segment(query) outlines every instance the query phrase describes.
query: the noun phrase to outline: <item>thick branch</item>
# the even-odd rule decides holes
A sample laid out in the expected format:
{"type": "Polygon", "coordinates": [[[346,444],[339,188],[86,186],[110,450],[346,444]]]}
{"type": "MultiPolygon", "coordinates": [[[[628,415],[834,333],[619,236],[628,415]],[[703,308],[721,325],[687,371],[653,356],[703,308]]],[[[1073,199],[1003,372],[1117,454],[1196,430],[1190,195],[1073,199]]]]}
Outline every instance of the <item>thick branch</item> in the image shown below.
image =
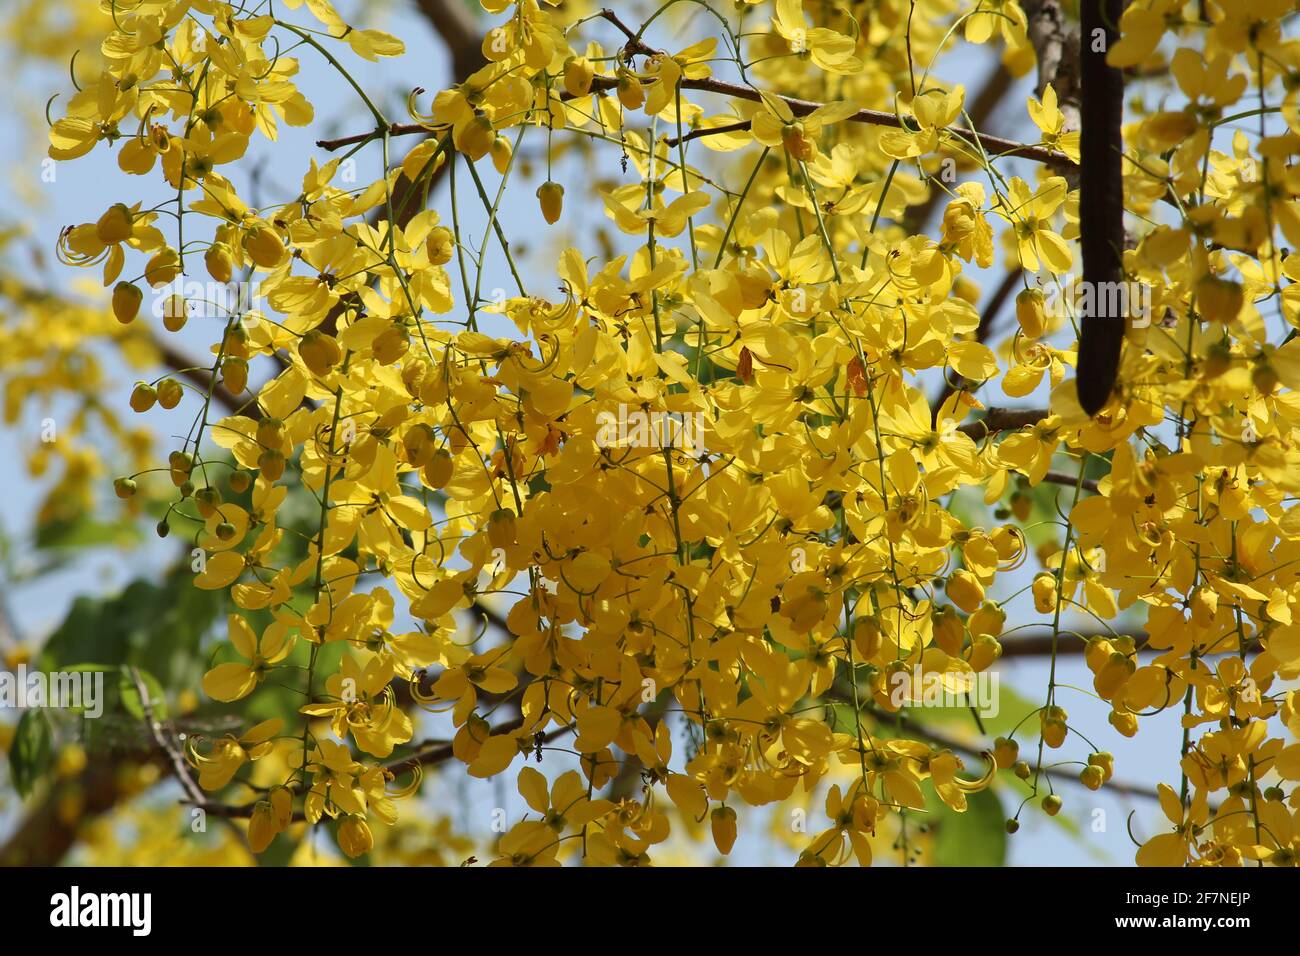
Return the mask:
{"type": "Polygon", "coordinates": [[[457,82],[462,81],[486,64],[482,51],[482,36],[477,28],[475,19],[466,5],[458,0],[416,0],[417,9],[433,27],[445,43],[450,53],[452,70],[457,82]]]}

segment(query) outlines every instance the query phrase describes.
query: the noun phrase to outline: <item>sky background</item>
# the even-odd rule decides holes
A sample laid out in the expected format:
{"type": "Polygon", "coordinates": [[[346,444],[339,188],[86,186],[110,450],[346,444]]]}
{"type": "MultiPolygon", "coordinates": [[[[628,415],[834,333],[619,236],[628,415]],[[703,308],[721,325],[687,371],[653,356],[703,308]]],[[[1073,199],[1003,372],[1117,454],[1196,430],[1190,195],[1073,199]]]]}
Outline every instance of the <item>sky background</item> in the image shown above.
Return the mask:
{"type": "MultiPolygon", "coordinates": [[[[40,181],[45,139],[32,137],[47,98],[54,92],[68,93],[68,71],[0,62],[6,75],[18,74],[10,88],[18,109],[0,114],[0,204],[5,219],[23,218],[30,232],[20,255],[31,255],[30,268],[50,288],[65,290],[85,275],[59,265],[52,254],[62,226],[95,219],[110,203],[135,195],[145,180],[118,172],[115,154],[100,149],[80,160],[58,164],[56,183],[40,181]]],[[[1021,816],[1022,830],[1009,841],[1009,863],[1041,865],[1132,864],[1134,850],[1124,820],[1135,810],[1134,832],[1145,839],[1163,819],[1151,800],[1088,792],[1072,782],[1060,783],[1066,806],[1055,822],[1031,807],[1021,816]],[[1095,832],[1096,810],[1104,811],[1104,831],[1095,832]]],[[[310,156],[323,164],[329,157],[313,145],[317,138],[367,130],[372,122],[351,88],[308,49],[301,49],[299,84],[317,107],[317,123],[304,130],[285,127],[275,148],[258,136],[231,176],[245,199],[269,202],[295,193],[310,156]],[[259,170],[261,197],[249,191],[248,173],[259,170]]],[[[529,185],[516,183],[500,217],[507,235],[521,238],[526,248],[520,262],[525,283],[542,295],[554,295],[554,253],[573,243],[589,255],[596,251],[591,232],[606,220],[597,197],[588,191],[594,181],[628,182],[637,174],[620,172],[616,148],[607,147],[590,169],[566,160],[553,173],[566,186],[565,216],[559,229],[545,230],[529,185]]],[[[137,576],[155,577],[176,559],[176,544],[146,536],[140,546],[124,552],[93,552],[66,569],[6,589],[5,600],[21,634],[35,645],[61,621],[74,596],[85,593],[112,594],[137,576]]],[[[1058,700],[1099,748],[1116,754],[1116,778],[1151,787],[1160,779],[1178,784],[1179,715],[1172,712],[1144,720],[1139,739],[1125,740],[1107,724],[1108,707],[1091,693],[1092,678],[1077,652],[1067,652],[1058,664],[1058,700]]],[[[340,58],[390,116],[404,121],[406,93],[417,84],[433,92],[448,82],[449,61],[443,43],[406,0],[395,0],[371,23],[403,38],[407,55],[372,65],[341,49],[340,58]]],[[[28,480],[22,462],[40,430],[40,414],[0,431],[0,526],[20,564],[42,488],[28,480]]],[[[505,806],[513,817],[522,808],[511,782],[451,781],[451,773],[426,785],[423,798],[442,806],[457,805],[456,819],[473,832],[486,835],[490,822],[482,807],[505,806]]],[[[1022,104],[1033,85],[1024,77],[987,124],[986,132],[1013,138],[1035,138],[1022,104]]],[[[1046,658],[1000,664],[1004,685],[1026,700],[1041,701],[1047,685],[1046,658]]],[[[972,95],[989,71],[991,60],[977,51],[947,58],[935,75],[950,82],[965,82],[972,95]]],[[[795,857],[789,848],[770,841],[755,848],[742,838],[731,862],[783,865],[795,857]]],[[[199,356],[216,336],[212,326],[193,321],[180,335],[188,350],[199,356]]],[[[137,418],[162,434],[184,427],[189,416],[157,410],[137,418]]],[[[357,182],[366,183],[380,174],[379,149],[369,147],[357,156],[357,182]]],[[[125,411],[134,375],[118,366],[117,389],[104,400],[125,411]]],[[[484,217],[479,203],[462,200],[463,220],[470,236],[482,236],[484,217]]],[[[650,33],[651,45],[683,45],[697,38],[686,29],[650,33]]],[[[499,285],[513,294],[513,284],[499,257],[488,269],[484,287],[499,285]]],[[[967,270],[990,293],[1001,272],[967,270]]],[[[627,23],[638,22],[643,5],[619,4],[627,23]]],[[[1033,570],[1007,576],[1009,590],[1025,586],[1033,570]]],[[[430,203],[448,218],[445,185],[430,203]]],[[[485,162],[481,167],[490,190],[498,179],[485,162]]],[[[1021,623],[1015,612],[1028,604],[1013,604],[1007,627],[1021,623]]],[[[1082,753],[1073,739],[1065,751],[1072,759],[1082,753]]],[[[1012,790],[1003,790],[1004,809],[1011,810],[1012,790]]],[[[415,141],[395,141],[400,153],[415,141]]],[[[338,4],[347,17],[356,4],[338,4]]],[[[994,405],[1002,395],[981,396],[994,405]]],[[[1021,745],[1030,760],[1033,746],[1021,745]]],[[[1088,627],[1077,619],[1066,626],[1088,627]]],[[[554,764],[542,768],[553,778],[554,764]]]]}

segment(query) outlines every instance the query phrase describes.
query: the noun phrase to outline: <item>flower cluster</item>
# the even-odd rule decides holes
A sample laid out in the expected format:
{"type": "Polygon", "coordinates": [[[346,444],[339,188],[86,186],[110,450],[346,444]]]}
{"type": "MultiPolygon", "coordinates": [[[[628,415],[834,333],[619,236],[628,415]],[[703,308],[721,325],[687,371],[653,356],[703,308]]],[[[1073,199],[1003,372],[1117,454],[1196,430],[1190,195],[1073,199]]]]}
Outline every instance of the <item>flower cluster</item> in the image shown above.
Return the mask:
{"type": "MultiPolygon", "coordinates": [[[[612,13],[487,0],[482,68],[428,100],[415,90],[402,125],[353,83],[374,128],[320,145],[341,155],[305,163],[298,195],[253,207],[235,185],[251,140],[314,121],[297,57],[317,57],[349,78],[343,61],[401,55],[395,36],[347,25],[327,0],[290,0],[257,14],[218,0],[104,0],[103,68],[50,128],[50,156],[64,160],[107,148],[142,187],[61,238],[63,260],[99,270],[119,323],[146,323],[145,291],[191,275],[255,283],[264,309],[233,309],[213,335],[209,389],[193,394],[194,425],[162,469],[175,491],[162,531],[183,525],[203,557],[196,587],[228,592],[235,612],[203,689],[218,702],[254,699],[269,683],[293,683],[307,696],[293,727],[263,724],[191,751],[203,787],[221,791],[253,760],[280,760],[284,775],[249,810],[249,843],[258,853],[295,819],[334,819],[343,852],[364,854],[430,762],[455,759],[474,778],[513,774],[530,811],[499,839],[499,863],[646,863],[673,833],[709,822],[718,851],[728,854],[749,809],[822,792],[826,819],[799,842],[800,863],[870,862],[893,839],[907,860],[926,851],[916,818],[934,799],[956,812],[997,780],[1058,811],[1054,780],[1104,787],[1115,766],[1072,722],[1054,668],[1041,704],[1007,737],[964,746],[899,713],[893,674],[947,674],[955,685],[995,666],[1029,619],[1038,621],[1056,657],[1081,653],[1118,734],[1171,707],[1182,713],[1181,778],[1159,792],[1171,828],[1142,845],[1139,863],[1295,863],[1300,710],[1286,683],[1300,674],[1300,525],[1289,506],[1300,489],[1300,285],[1300,214],[1299,44],[1282,33],[1293,2],[1131,2],[1107,62],[1136,76],[1166,62],[1178,93],[1150,110],[1137,95],[1124,130],[1125,278],[1151,287],[1152,322],[1128,329],[1118,388],[1096,417],[1075,400],[1076,320],[1046,311],[1043,290],[1070,281],[1079,237],[1079,135],[1064,95],[1048,82],[1026,107],[1039,139],[1019,145],[982,134],[963,85],[939,83],[932,70],[954,43],[989,44],[1016,75],[1036,62],[1028,17],[1042,5],[983,1],[662,5],[637,28],[612,13]],[[607,222],[557,253],[549,297],[525,286],[502,221],[504,199],[540,164],[539,213],[559,236],[585,194],[607,222]],[[697,416],[700,441],[605,441],[601,426],[632,414],[697,416]],[[1004,268],[1018,321],[1004,334],[980,319],[978,275],[1004,268]],[[413,703],[449,715],[455,734],[444,751],[414,747],[413,703]],[[359,185],[342,176],[357,149],[382,150],[386,175],[359,185]],[[579,759],[553,780],[527,764],[553,743],[579,759]],[[567,170],[622,165],[623,181],[560,182],[567,170]],[[689,5],[698,42],[660,50],[689,5]],[[515,294],[493,296],[492,260],[508,267],[515,294]],[[450,212],[424,208],[436,186],[451,181],[450,212]],[[490,620],[490,638],[463,640],[468,616],[490,620]],[[462,227],[467,202],[487,224],[480,238],[462,227]],[[407,134],[422,139],[397,162],[389,147],[407,134]],[[1096,622],[1081,650],[1069,621],[1096,622]]],[[[164,392],[151,385],[131,400],[149,408],[164,392]]],[[[168,305],[169,328],[184,325],[184,302],[168,305]]]]}

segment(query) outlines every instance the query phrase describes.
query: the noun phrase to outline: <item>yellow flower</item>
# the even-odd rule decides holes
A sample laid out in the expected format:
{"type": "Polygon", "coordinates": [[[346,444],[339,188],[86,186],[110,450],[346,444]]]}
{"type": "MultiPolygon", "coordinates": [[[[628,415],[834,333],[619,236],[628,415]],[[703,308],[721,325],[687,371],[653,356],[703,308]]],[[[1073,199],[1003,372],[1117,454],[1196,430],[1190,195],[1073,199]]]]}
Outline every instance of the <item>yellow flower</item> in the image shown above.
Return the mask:
{"type": "Polygon", "coordinates": [[[283,661],[292,650],[294,641],[286,626],[278,621],[271,623],[259,639],[248,623],[239,614],[229,614],[228,619],[228,637],[234,649],[249,662],[220,664],[208,671],[203,678],[203,690],[213,699],[229,702],[248,696],[273,666],[283,661]]]}
{"type": "Polygon", "coordinates": [[[1043,145],[1063,153],[1075,163],[1079,162],[1079,145],[1080,135],[1077,130],[1066,131],[1066,117],[1058,107],[1057,93],[1050,83],[1044,89],[1041,101],[1032,97],[1028,98],[1028,110],[1031,119],[1041,132],[1043,145]]]}

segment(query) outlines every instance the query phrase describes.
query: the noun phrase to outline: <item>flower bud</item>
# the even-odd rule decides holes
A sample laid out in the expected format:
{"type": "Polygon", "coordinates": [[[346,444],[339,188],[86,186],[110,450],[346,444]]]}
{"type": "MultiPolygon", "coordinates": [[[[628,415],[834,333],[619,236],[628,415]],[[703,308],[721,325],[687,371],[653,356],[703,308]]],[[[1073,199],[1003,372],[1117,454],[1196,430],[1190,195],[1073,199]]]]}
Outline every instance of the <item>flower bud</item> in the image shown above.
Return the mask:
{"type": "Polygon", "coordinates": [[[173,379],[169,378],[162,380],[157,387],[157,396],[159,405],[163,408],[169,410],[175,408],[180,402],[183,396],[183,388],[180,383],[173,379]]]}
{"type": "Polygon", "coordinates": [[[882,635],[879,625],[875,620],[865,617],[860,617],[854,622],[853,631],[853,639],[854,645],[860,656],[860,661],[868,661],[876,657],[882,647],[882,635]]]}
{"type": "Polygon", "coordinates": [[[969,570],[959,569],[949,576],[946,588],[948,596],[957,607],[968,613],[973,613],[983,600],[984,596],[984,589],[975,576],[969,570]]]}
{"type": "Polygon", "coordinates": [[[326,375],[341,361],[342,355],[340,347],[332,336],[313,329],[304,335],[299,344],[299,354],[304,363],[313,374],[322,377],[326,375]]]}
{"type": "Polygon", "coordinates": [[[174,486],[179,487],[187,481],[193,467],[193,458],[188,454],[181,451],[174,451],[169,454],[168,462],[169,466],[170,478],[174,486]]]}
{"type": "Polygon", "coordinates": [[[246,389],[248,374],[248,362],[243,357],[228,356],[222,361],[221,370],[221,381],[232,393],[238,395],[246,389]]]}
{"type": "Polygon", "coordinates": [[[1208,379],[1214,379],[1226,373],[1232,365],[1232,350],[1228,343],[1220,341],[1214,343],[1207,349],[1202,368],[1204,376],[1208,379]]]}
{"type": "Polygon", "coordinates": [[[561,184],[549,180],[538,187],[536,194],[540,203],[541,210],[545,219],[548,224],[554,224],[560,218],[563,203],[564,189],[561,184]]]}
{"type": "Polygon", "coordinates": [[[941,606],[934,612],[933,619],[934,642],[950,657],[956,657],[960,655],[965,639],[965,629],[960,617],[951,606],[941,606]]]}
{"type": "Polygon", "coordinates": [[[272,482],[276,481],[283,475],[285,468],[285,457],[279,449],[267,449],[260,454],[257,461],[258,467],[263,477],[272,482]]]}
{"type": "Polygon", "coordinates": [[[213,243],[205,253],[205,264],[211,277],[217,282],[226,283],[230,282],[233,274],[233,257],[231,248],[227,243],[218,241],[213,243]]]}
{"type": "Polygon", "coordinates": [[[422,469],[422,476],[424,483],[434,490],[440,489],[446,485],[450,479],[453,472],[454,460],[451,454],[446,448],[435,450],[430,460],[422,469]]]}
{"type": "Polygon", "coordinates": [[[283,444],[284,436],[284,424],[280,419],[269,417],[259,420],[256,431],[256,439],[263,447],[279,447],[283,444]]]}
{"type": "Polygon", "coordinates": [[[1001,656],[1002,646],[997,639],[988,635],[980,635],[972,641],[968,662],[973,670],[977,672],[982,672],[990,666],[1001,656]]]}
{"type": "Polygon", "coordinates": [[[119,243],[131,238],[133,226],[133,216],[131,210],[124,203],[115,203],[100,217],[96,224],[96,234],[100,241],[106,244],[119,243]]]}
{"type": "Polygon", "coordinates": [[[272,807],[269,801],[258,800],[250,817],[247,829],[247,836],[249,847],[252,853],[259,854],[265,851],[274,839],[277,833],[272,807]]]}
{"type": "Polygon", "coordinates": [[[195,504],[200,516],[206,519],[215,514],[221,503],[221,498],[217,490],[210,486],[198,489],[194,497],[195,504]]]}
{"type": "Polygon", "coordinates": [[[255,265],[269,269],[279,265],[285,256],[285,248],[283,242],[275,230],[266,225],[259,224],[249,231],[244,240],[244,248],[255,265]]]}
{"type": "Polygon", "coordinates": [[[188,317],[188,306],[184,297],[179,294],[174,294],[165,299],[163,305],[163,325],[168,331],[175,332],[180,331],[186,324],[188,317]]]}
{"type": "Polygon", "coordinates": [[[967,626],[973,637],[985,636],[995,637],[1005,630],[1006,614],[996,602],[986,600],[981,605],[967,620],[967,626]]]}
{"type": "Polygon", "coordinates": [[[719,852],[724,855],[729,854],[735,842],[737,833],[737,818],[734,810],[729,807],[718,807],[712,811],[710,818],[712,834],[716,846],[719,852]]]}
{"type": "Polygon", "coordinates": [[[136,286],[129,282],[122,281],[117,283],[112,294],[112,309],[115,317],[123,324],[128,324],[134,320],[138,313],[143,297],[142,291],[136,286]]]}
{"type": "Polygon", "coordinates": [[[516,519],[514,513],[506,509],[498,509],[490,515],[488,526],[488,540],[494,548],[505,548],[516,544],[516,519]]]}
{"type": "Polygon", "coordinates": [[[1110,752],[1098,751],[1089,755],[1087,761],[1089,765],[1098,767],[1103,772],[1103,781],[1107,781],[1113,776],[1114,760],[1114,756],[1110,752]]]}
{"type": "Polygon", "coordinates": [[[397,361],[409,350],[410,340],[409,332],[404,324],[399,321],[395,321],[387,328],[376,336],[372,343],[372,353],[375,360],[381,365],[390,365],[397,361]]]}
{"type": "Polygon", "coordinates": [[[1061,747],[1065,741],[1068,731],[1067,723],[1068,715],[1064,709],[1058,706],[1049,706],[1040,711],[1040,724],[1043,740],[1046,745],[1054,749],[1061,747]]]}
{"type": "Polygon", "coordinates": [[[222,340],[222,349],[227,356],[233,356],[246,359],[250,357],[248,332],[244,325],[240,323],[229,327],[224,332],[222,340]]]}
{"type": "Polygon", "coordinates": [[[1014,765],[1018,759],[1019,751],[1019,744],[1012,739],[1004,737],[996,737],[993,753],[994,759],[999,769],[1006,769],[1014,765]]]}
{"type": "Polygon", "coordinates": [[[498,133],[494,139],[490,150],[491,158],[494,168],[499,174],[504,176],[509,168],[512,156],[512,147],[510,141],[498,133]]]}
{"type": "Polygon", "coordinates": [[[798,122],[790,122],[784,124],[781,131],[782,144],[787,152],[795,159],[806,162],[812,159],[814,151],[814,144],[806,138],[803,124],[798,122]]]}
{"type": "Polygon", "coordinates": [[[468,123],[462,127],[459,137],[453,139],[458,150],[464,154],[472,161],[476,161],[486,155],[492,146],[496,135],[491,121],[485,114],[479,113],[468,123]]]}
{"type": "Polygon", "coordinates": [[[146,412],[153,407],[157,399],[157,393],[153,386],[144,382],[139,382],[135,386],[131,394],[129,402],[131,408],[138,413],[146,412]]]}
{"type": "Polygon", "coordinates": [[[180,273],[180,264],[179,255],[173,248],[165,247],[159,251],[148,261],[145,271],[145,278],[150,287],[155,289],[171,282],[180,273]]]}
{"type": "Polygon", "coordinates": [[[634,74],[626,70],[619,70],[616,89],[618,98],[620,102],[626,110],[632,111],[640,109],[644,105],[645,99],[644,88],[639,78],[634,74]]]}
{"type": "Polygon", "coordinates": [[[1057,600],[1057,579],[1052,573],[1044,572],[1035,576],[1032,586],[1032,590],[1035,608],[1038,613],[1043,614],[1051,613],[1055,609],[1057,600]]]}
{"type": "Polygon", "coordinates": [[[1127,711],[1123,712],[1113,710],[1108,717],[1108,721],[1115,729],[1125,737],[1132,738],[1137,733],[1138,723],[1137,716],[1127,711]]]}
{"type": "Polygon", "coordinates": [[[227,479],[227,483],[232,491],[238,494],[242,493],[248,490],[252,483],[252,475],[246,470],[238,469],[231,472],[227,479]]]}
{"type": "Polygon", "coordinates": [[[1266,363],[1257,365],[1253,370],[1251,377],[1253,385],[1262,396],[1269,396],[1274,392],[1279,382],[1279,377],[1275,369],[1270,365],[1266,363]]]}
{"type": "Polygon", "coordinates": [[[1043,292],[1036,288],[1029,288],[1021,291],[1016,298],[1016,317],[1024,335],[1031,340],[1040,338],[1045,330],[1046,322],[1045,301],[1043,292]]]}
{"type": "Polygon", "coordinates": [[[436,450],[436,436],[432,428],[427,423],[414,423],[405,433],[402,440],[407,460],[417,468],[422,468],[431,461],[436,450]]]}
{"type": "Polygon", "coordinates": [[[373,846],[373,836],[369,827],[365,820],[359,817],[350,815],[345,818],[338,828],[337,839],[341,850],[352,860],[370,851],[373,846]]]}
{"type": "Polygon", "coordinates": [[[577,98],[585,96],[589,93],[594,77],[594,69],[590,61],[585,57],[569,57],[564,62],[563,83],[566,90],[572,97],[577,98]]]}
{"type": "Polygon", "coordinates": [[[443,265],[450,261],[454,254],[454,234],[445,227],[439,226],[432,229],[426,240],[426,252],[431,265],[443,265]]]}
{"type": "Polygon", "coordinates": [[[1205,275],[1195,285],[1197,311],[1204,320],[1226,323],[1234,321],[1244,305],[1244,296],[1242,284],[1210,275],[1205,275]]]}

